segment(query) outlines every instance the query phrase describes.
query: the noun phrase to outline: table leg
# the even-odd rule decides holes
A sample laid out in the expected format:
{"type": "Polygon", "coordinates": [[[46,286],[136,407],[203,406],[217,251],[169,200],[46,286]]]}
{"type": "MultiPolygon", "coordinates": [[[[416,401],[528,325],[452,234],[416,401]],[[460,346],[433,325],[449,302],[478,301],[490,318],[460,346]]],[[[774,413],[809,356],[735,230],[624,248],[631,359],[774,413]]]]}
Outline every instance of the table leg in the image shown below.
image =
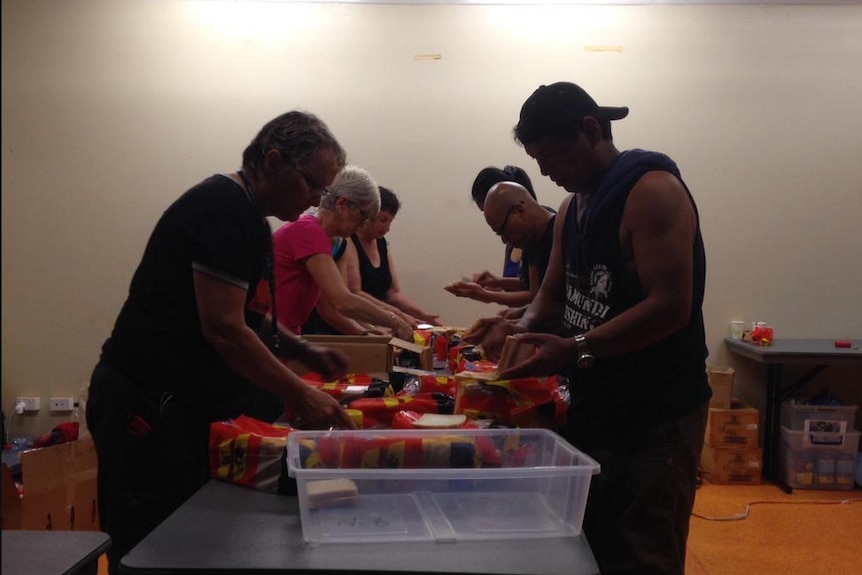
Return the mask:
{"type": "Polygon", "coordinates": [[[764,450],[764,475],[771,480],[775,478],[775,456],[777,444],[775,441],[778,430],[777,423],[777,416],[776,403],[780,396],[781,364],[770,364],[766,367],[768,372],[767,383],[766,410],[765,419],[764,450]]]}
{"type": "Polygon", "coordinates": [[[780,437],[780,410],[783,392],[782,388],[783,366],[779,363],[768,364],[768,385],[767,392],[764,446],[764,474],[765,478],[776,483],[787,493],[792,493],[792,488],[780,481],[778,477],[778,453],[780,437]]]}

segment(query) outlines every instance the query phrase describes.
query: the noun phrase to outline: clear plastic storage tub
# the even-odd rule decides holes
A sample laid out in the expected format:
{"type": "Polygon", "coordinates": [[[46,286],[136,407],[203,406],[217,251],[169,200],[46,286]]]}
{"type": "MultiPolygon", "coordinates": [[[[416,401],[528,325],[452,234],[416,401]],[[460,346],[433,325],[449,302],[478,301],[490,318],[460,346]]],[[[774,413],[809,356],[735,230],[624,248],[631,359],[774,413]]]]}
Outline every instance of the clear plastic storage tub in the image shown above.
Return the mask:
{"type": "Polygon", "coordinates": [[[781,442],[778,454],[778,462],[779,478],[790,487],[808,489],[853,490],[860,435],[859,431],[847,431],[843,433],[821,433],[794,431],[782,426],[780,430],[781,442]],[[816,441],[810,440],[813,434],[816,441]]]}
{"type": "Polygon", "coordinates": [[[807,430],[814,431],[839,432],[852,431],[854,427],[857,408],[856,404],[843,406],[799,404],[792,400],[782,402],[780,420],[782,426],[786,427],[791,431],[803,431],[807,430]]]}
{"type": "Polygon", "coordinates": [[[294,431],[288,436],[287,455],[289,474],[297,480],[303,538],[311,544],[508,539],[579,536],[592,475],[599,473],[599,465],[552,431],[543,429],[444,429],[438,430],[382,430],[294,431]]]}

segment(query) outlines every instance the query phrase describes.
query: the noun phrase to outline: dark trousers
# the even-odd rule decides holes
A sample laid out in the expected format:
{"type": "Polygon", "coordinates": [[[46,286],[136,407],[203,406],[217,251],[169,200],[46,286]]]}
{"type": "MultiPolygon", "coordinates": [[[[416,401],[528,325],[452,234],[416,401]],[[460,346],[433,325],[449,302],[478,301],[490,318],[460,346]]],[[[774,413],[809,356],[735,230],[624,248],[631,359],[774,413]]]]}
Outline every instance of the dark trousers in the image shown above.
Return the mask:
{"type": "Polygon", "coordinates": [[[573,443],[601,464],[601,473],[592,478],[584,522],[584,530],[602,575],[680,575],[684,574],[686,545],[690,517],[694,502],[698,467],[703,444],[708,404],[704,404],[675,420],[637,429],[611,448],[591,448],[573,443]]]}
{"type": "Polygon", "coordinates": [[[111,536],[112,546],[108,553],[110,574],[117,574],[120,559],[203,485],[209,478],[208,455],[209,422],[206,417],[196,414],[189,403],[180,401],[169,394],[147,392],[103,362],[99,362],[92,375],[87,407],[87,422],[94,441],[98,458],[98,500],[101,529],[111,536]]]}

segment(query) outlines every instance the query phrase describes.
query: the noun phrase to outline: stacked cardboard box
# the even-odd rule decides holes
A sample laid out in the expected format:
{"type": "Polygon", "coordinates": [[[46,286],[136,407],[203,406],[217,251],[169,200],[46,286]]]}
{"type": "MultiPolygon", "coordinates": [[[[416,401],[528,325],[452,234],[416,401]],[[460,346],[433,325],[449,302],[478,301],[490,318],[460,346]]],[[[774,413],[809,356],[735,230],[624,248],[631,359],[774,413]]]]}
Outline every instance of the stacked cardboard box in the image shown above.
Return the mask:
{"type": "Polygon", "coordinates": [[[732,367],[710,366],[707,369],[709,384],[712,390],[712,396],[710,400],[710,407],[724,409],[730,409],[731,405],[735,371],[732,367]]]}
{"type": "Polygon", "coordinates": [[[857,406],[825,406],[798,404],[791,401],[781,405],[781,441],[778,453],[779,478],[791,487],[815,489],[853,489],[860,433],[853,429],[857,406]]]}
{"type": "Polygon", "coordinates": [[[758,447],[759,431],[759,413],[757,409],[745,405],[734,399],[728,409],[710,407],[701,462],[705,475],[714,484],[757,484],[761,483],[762,461],[762,450],[758,447]]]}

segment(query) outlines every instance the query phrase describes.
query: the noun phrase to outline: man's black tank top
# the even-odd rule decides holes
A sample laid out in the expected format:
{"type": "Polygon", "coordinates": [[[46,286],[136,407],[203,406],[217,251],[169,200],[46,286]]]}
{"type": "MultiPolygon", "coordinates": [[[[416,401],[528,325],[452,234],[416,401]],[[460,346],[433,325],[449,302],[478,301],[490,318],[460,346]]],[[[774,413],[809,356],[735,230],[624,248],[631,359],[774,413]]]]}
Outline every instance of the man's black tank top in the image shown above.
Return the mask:
{"type": "MultiPolygon", "coordinates": [[[[594,433],[623,428],[630,425],[671,420],[706,401],[711,395],[705,372],[706,347],[702,311],[705,282],[705,252],[699,225],[693,247],[694,267],[690,320],[688,325],[661,341],[637,352],[599,360],[592,368],[568,370],[572,385],[571,425],[578,429],[578,436],[591,438],[591,443],[604,441],[594,433]]],[[[665,155],[641,150],[630,150],[621,154],[591,197],[581,222],[577,222],[577,205],[573,200],[565,217],[562,239],[566,292],[563,334],[570,336],[585,332],[608,321],[644,299],[645,291],[638,278],[634,263],[624,252],[619,241],[619,229],[627,197],[641,176],[650,171],[659,170],[668,171],[683,183],[675,163],[665,155]]],[[[696,214],[698,209],[688,193],[696,214]]]]}

